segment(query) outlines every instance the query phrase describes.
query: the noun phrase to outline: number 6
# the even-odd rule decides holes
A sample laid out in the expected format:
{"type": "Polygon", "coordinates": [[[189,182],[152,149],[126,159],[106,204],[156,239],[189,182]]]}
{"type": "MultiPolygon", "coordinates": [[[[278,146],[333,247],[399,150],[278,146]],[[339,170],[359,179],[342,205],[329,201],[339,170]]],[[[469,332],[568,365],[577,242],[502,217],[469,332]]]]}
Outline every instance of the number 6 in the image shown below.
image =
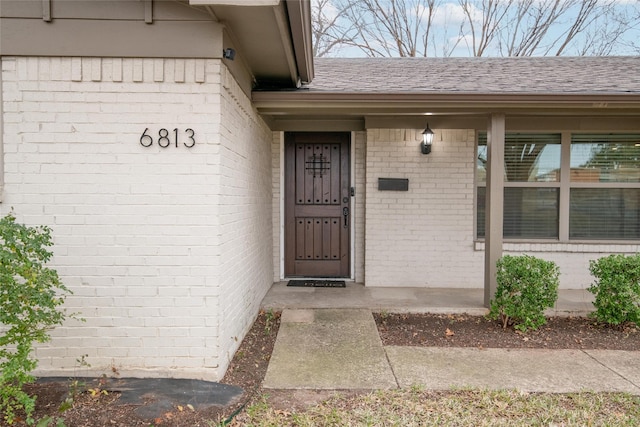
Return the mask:
{"type": "Polygon", "coordinates": [[[140,144],[144,147],[150,147],[153,143],[153,138],[149,135],[147,134],[148,128],[145,128],[145,130],[141,136],[140,139],[140,144]],[[148,144],[145,144],[145,137],[148,141],[148,144]]]}

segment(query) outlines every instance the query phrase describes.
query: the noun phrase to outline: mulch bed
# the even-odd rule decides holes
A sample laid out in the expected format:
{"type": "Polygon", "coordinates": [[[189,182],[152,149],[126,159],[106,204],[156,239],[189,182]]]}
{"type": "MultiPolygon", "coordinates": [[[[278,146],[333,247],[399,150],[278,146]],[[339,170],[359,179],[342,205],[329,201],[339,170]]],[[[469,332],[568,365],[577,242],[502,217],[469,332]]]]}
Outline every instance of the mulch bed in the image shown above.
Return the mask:
{"type": "MultiPolygon", "coordinates": [[[[25,390],[32,395],[37,395],[36,410],[33,416],[37,421],[49,415],[55,420],[61,417],[66,427],[99,427],[103,426],[124,427],[182,427],[217,426],[222,422],[230,420],[231,416],[259,393],[262,381],[266,373],[280,323],[280,313],[261,312],[241,344],[225,376],[221,382],[241,387],[245,392],[240,402],[226,408],[212,407],[202,410],[192,410],[187,407],[176,407],[166,411],[162,416],[152,419],[142,419],[134,412],[138,405],[125,405],[118,402],[119,396],[118,392],[99,393],[84,391],[99,386],[92,384],[76,384],[73,379],[60,382],[37,383],[26,386],[25,390]],[[76,386],[82,389],[72,393],[73,398],[71,407],[60,414],[58,408],[76,386]]],[[[23,420],[10,427],[27,425],[23,420]]],[[[0,415],[0,426],[5,427],[6,425],[0,415]]],[[[53,421],[50,426],[57,425],[53,421]]]]}
{"type": "Polygon", "coordinates": [[[634,325],[630,324],[614,327],[599,324],[593,319],[581,317],[549,317],[547,324],[535,331],[522,333],[511,328],[503,329],[500,323],[480,316],[459,315],[413,314],[379,314],[374,314],[383,345],[406,346],[465,347],[488,348],[528,348],[640,350],[640,329],[634,325]]]}

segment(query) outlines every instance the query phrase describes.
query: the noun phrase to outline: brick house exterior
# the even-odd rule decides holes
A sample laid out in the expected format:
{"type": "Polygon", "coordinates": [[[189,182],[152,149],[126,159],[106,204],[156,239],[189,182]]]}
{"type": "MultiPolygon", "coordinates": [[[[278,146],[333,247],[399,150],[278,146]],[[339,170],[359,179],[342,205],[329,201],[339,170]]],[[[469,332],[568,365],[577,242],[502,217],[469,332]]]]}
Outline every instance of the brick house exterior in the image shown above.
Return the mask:
{"type": "MultiPolygon", "coordinates": [[[[1,5],[0,83],[1,215],[13,211],[21,222],[52,227],[56,252],[52,263],[74,295],[68,299],[67,309],[80,312],[86,323],[69,322],[54,331],[52,342],[37,349],[40,373],[67,376],[83,353],[98,376],[115,367],[123,375],[220,379],[259,309],[259,304],[272,284],[292,276],[286,272],[286,139],[294,132],[340,132],[349,136],[348,177],[352,193],[341,198],[350,211],[344,229],[348,236],[348,271],[340,277],[372,287],[484,288],[489,296],[494,287],[490,265],[503,253],[530,253],[559,263],[563,288],[585,288],[589,283],[588,260],[609,253],[634,253],[640,249],[640,236],[606,239],[571,239],[571,165],[564,159],[558,181],[527,183],[520,187],[557,191],[558,235],[551,238],[505,238],[502,234],[504,189],[518,184],[501,182],[504,159],[499,156],[510,133],[548,132],[560,136],[563,153],[569,153],[572,135],[582,133],[640,135],[640,58],[552,59],[509,59],[363,60],[310,58],[310,4],[294,0],[87,1],[41,0],[15,2],[6,0],[1,5]],[[478,174],[479,139],[487,131],[490,135],[486,186],[478,174]],[[478,193],[484,191],[488,207],[485,237],[478,234],[478,193]],[[408,191],[379,191],[379,178],[408,179],[408,191]],[[419,145],[426,123],[436,132],[432,153],[421,155],[419,145]]],[[[640,182],[632,179],[621,184],[605,183],[604,189],[621,188],[636,198],[640,182]]],[[[598,187],[581,182],[576,188],[598,187]]]]}

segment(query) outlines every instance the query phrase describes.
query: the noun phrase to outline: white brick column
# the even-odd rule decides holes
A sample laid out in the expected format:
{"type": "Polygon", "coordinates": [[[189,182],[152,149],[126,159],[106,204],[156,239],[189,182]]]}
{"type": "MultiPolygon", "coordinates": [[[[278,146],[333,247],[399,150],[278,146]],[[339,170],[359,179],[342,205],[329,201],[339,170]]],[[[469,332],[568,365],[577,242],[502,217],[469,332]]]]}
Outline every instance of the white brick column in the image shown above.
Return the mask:
{"type": "Polygon", "coordinates": [[[52,343],[38,347],[39,371],[51,375],[79,374],[76,359],[85,354],[92,371],[82,373],[100,375],[114,368],[123,375],[191,377],[218,380],[226,369],[228,342],[221,343],[223,239],[221,216],[222,197],[221,112],[220,60],[188,59],[3,57],[2,61],[5,161],[5,201],[0,205],[1,215],[13,208],[19,221],[32,225],[41,224],[52,227],[55,247],[52,265],[74,294],[67,301],[67,309],[87,319],[85,323],[70,321],[53,331],[52,343]]]}

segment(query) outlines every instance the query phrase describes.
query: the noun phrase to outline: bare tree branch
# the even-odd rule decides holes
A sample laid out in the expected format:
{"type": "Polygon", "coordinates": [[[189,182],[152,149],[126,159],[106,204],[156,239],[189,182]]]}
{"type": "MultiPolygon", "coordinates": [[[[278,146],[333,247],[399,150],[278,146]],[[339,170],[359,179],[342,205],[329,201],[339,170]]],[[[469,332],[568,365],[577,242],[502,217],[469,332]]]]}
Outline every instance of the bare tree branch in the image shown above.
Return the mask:
{"type": "MultiPolygon", "coordinates": [[[[627,14],[617,11],[615,2],[603,3],[599,3],[594,17],[586,27],[581,41],[574,41],[578,55],[606,56],[612,54],[615,47],[620,44],[620,40],[623,40],[623,36],[629,31],[640,29],[640,1],[636,1],[635,6],[635,13],[627,14]]],[[[634,39],[625,45],[633,52],[634,39]]],[[[640,46],[636,46],[635,52],[640,54],[640,46]]]]}
{"type": "Polygon", "coordinates": [[[640,0],[631,0],[632,3],[615,0],[313,0],[313,16],[314,54],[319,57],[334,54],[347,49],[369,56],[405,57],[438,55],[451,56],[466,44],[469,54],[476,56],[498,55],[506,56],[559,55],[610,55],[620,51],[640,53],[640,0]]]}
{"type": "MultiPolygon", "coordinates": [[[[631,19],[632,24],[630,25],[631,29],[637,31],[635,32],[640,32],[640,0],[636,0],[635,6],[635,13],[631,19]]],[[[628,43],[628,47],[632,49],[636,54],[640,55],[640,38],[633,40],[628,43]]]]}
{"type": "Polygon", "coordinates": [[[340,19],[350,24],[349,28],[353,29],[353,34],[344,41],[344,45],[350,46],[358,49],[368,56],[398,56],[402,57],[417,56],[427,56],[428,50],[429,31],[432,24],[433,14],[438,0],[360,0],[356,1],[340,0],[335,0],[331,2],[335,8],[341,10],[340,19]]]}
{"type": "Polygon", "coordinates": [[[470,30],[470,35],[472,39],[471,49],[474,56],[483,56],[487,49],[498,35],[503,21],[515,2],[508,0],[482,0],[480,10],[476,6],[477,2],[469,0],[458,0],[466,17],[470,30]],[[476,13],[478,10],[482,12],[481,20],[479,29],[477,28],[476,13]]]}
{"type": "Polygon", "coordinates": [[[338,50],[349,42],[353,36],[357,32],[353,26],[343,26],[344,22],[338,20],[344,11],[333,7],[331,0],[315,0],[312,5],[312,17],[313,51],[315,57],[321,57],[326,56],[338,50]]]}
{"type": "MultiPolygon", "coordinates": [[[[535,54],[545,39],[550,30],[579,0],[527,0],[518,3],[516,13],[512,19],[502,31],[503,35],[509,38],[506,51],[506,56],[530,56],[535,54]]],[[[501,52],[503,47],[501,43],[501,52]]]]}
{"type": "Polygon", "coordinates": [[[591,55],[596,56],[606,56],[611,54],[615,41],[624,33],[624,28],[615,21],[614,17],[612,22],[610,17],[606,16],[601,19],[612,23],[609,25],[599,26],[586,33],[582,45],[578,47],[578,55],[583,56],[591,55]]]}
{"type": "Polygon", "coordinates": [[[558,39],[561,43],[555,54],[556,56],[560,56],[574,38],[585,29],[585,27],[591,23],[595,17],[593,12],[596,10],[599,0],[581,0],[580,4],[580,8],[574,19],[573,23],[560,39],[558,39]]]}

